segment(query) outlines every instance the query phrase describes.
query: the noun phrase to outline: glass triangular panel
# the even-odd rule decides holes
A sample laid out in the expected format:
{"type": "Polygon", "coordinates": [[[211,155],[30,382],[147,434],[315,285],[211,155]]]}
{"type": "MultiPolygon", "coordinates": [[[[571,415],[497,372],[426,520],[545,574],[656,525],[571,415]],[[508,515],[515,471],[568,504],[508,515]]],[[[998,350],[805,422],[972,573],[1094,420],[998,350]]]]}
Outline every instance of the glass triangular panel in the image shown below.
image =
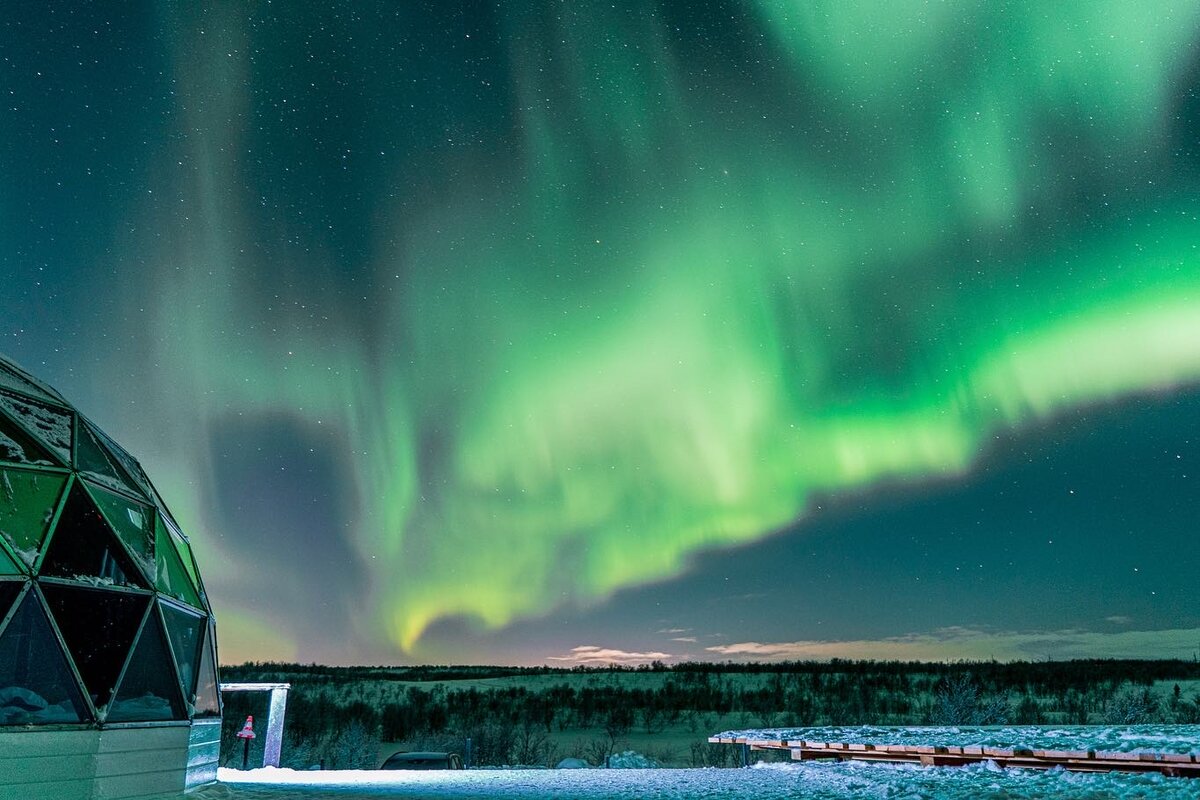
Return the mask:
{"type": "Polygon", "coordinates": [[[26,583],[25,581],[19,581],[7,580],[5,581],[0,581],[0,621],[2,621],[8,613],[13,603],[26,583]]]}
{"type": "Polygon", "coordinates": [[[160,603],[162,610],[169,642],[179,671],[180,682],[186,698],[190,701],[195,692],[197,671],[205,623],[205,618],[179,609],[166,603],[160,603]]]}
{"type": "Polygon", "coordinates": [[[0,468],[0,533],[16,555],[29,567],[33,567],[67,479],[65,474],[9,468],[0,468]]]}
{"type": "Polygon", "coordinates": [[[219,717],[221,713],[221,705],[216,668],[215,649],[215,631],[210,624],[202,651],[193,716],[197,718],[212,717],[219,717]]]}
{"type": "Polygon", "coordinates": [[[35,592],[29,591],[0,637],[0,725],[20,725],[82,722],[90,717],[69,665],[38,601],[35,592]]]}
{"type": "Polygon", "coordinates": [[[117,444],[100,429],[87,422],[88,429],[107,454],[109,460],[120,465],[122,475],[139,489],[138,493],[153,501],[156,496],[152,485],[137,461],[123,448],[117,444]]]}
{"type": "Polygon", "coordinates": [[[153,551],[154,543],[154,513],[149,507],[133,501],[123,496],[89,484],[88,489],[90,494],[103,515],[130,551],[146,576],[152,576],[155,572],[153,551]]]}
{"type": "Polygon", "coordinates": [[[15,392],[54,403],[61,403],[65,402],[57,392],[29,375],[25,371],[6,359],[0,358],[0,388],[9,389],[15,392]]]}
{"type": "Polygon", "coordinates": [[[125,478],[123,471],[99,444],[87,425],[80,419],[76,430],[75,467],[93,482],[109,489],[141,496],[141,491],[125,478]]]}
{"type": "Polygon", "coordinates": [[[177,600],[197,608],[203,608],[200,598],[185,569],[173,544],[170,532],[160,516],[156,514],[156,543],[155,547],[156,569],[156,586],[160,591],[177,600]]]}
{"type": "Polygon", "coordinates": [[[157,506],[163,518],[173,535],[173,539],[177,541],[183,538],[181,532],[181,527],[162,497],[155,488],[154,495],[157,506]]]}
{"type": "Polygon", "coordinates": [[[156,614],[150,614],[127,665],[119,687],[105,717],[106,722],[158,721],[187,718],[178,683],[175,679],[162,627],[156,614]]]}
{"type": "Polygon", "coordinates": [[[68,650],[94,704],[98,711],[108,703],[132,646],[149,601],[148,596],[127,592],[48,584],[42,584],[42,590],[68,650]]]}
{"type": "Polygon", "coordinates": [[[80,482],[76,481],[69,491],[68,497],[52,535],[39,571],[43,575],[87,581],[95,585],[131,585],[150,588],[126,551],[117,540],[112,530],[80,482]]]}
{"type": "Polygon", "coordinates": [[[14,420],[21,424],[34,438],[57,456],[63,464],[71,464],[72,422],[70,412],[32,399],[20,398],[0,391],[0,407],[14,420]]]}
{"type": "Polygon", "coordinates": [[[0,462],[31,465],[54,465],[55,463],[47,453],[25,432],[5,415],[0,412],[0,462]]]}
{"type": "Polygon", "coordinates": [[[203,583],[199,575],[192,549],[188,541],[168,517],[163,517],[170,534],[170,538],[183,565],[199,595],[200,599],[207,604],[207,600],[203,583]]]}
{"type": "MultiPolygon", "coordinates": [[[[7,553],[4,548],[0,545],[0,576],[15,575],[20,575],[24,572],[7,553]]],[[[4,612],[0,610],[0,615],[4,612]]]]}

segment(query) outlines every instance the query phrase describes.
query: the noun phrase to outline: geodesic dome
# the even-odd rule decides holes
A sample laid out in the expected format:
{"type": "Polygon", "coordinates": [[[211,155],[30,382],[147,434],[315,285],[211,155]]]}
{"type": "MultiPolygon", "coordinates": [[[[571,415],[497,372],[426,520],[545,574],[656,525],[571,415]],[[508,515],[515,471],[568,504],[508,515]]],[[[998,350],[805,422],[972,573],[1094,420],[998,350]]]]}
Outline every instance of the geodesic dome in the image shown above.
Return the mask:
{"type": "Polygon", "coordinates": [[[214,627],[211,610],[189,543],[137,461],[49,387],[0,356],[0,726],[133,723],[220,716],[214,627]]]}

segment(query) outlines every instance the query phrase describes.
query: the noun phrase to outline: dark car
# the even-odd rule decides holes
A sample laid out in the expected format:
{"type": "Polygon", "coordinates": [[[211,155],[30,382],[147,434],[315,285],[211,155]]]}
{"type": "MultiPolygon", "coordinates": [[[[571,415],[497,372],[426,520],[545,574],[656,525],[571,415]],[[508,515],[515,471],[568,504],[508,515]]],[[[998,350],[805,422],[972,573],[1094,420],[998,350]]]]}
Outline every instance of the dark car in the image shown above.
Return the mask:
{"type": "Polygon", "coordinates": [[[436,752],[397,752],[384,761],[379,769],[390,770],[458,770],[463,768],[462,758],[458,753],[436,752]]]}

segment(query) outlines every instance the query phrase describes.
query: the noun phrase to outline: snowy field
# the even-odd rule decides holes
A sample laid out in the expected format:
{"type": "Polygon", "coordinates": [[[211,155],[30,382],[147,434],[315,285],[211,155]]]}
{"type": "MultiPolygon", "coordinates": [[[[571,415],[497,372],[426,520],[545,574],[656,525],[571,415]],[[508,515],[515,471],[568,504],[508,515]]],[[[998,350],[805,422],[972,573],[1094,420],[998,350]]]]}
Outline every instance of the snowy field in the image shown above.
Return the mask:
{"type": "Polygon", "coordinates": [[[716,734],[722,737],[744,737],[749,739],[911,745],[1019,747],[1034,749],[1087,750],[1121,752],[1147,751],[1200,754],[1200,725],[1138,725],[1132,726],[1008,726],[979,728],[961,727],[904,727],[840,726],[782,729],[740,729],[716,734]]]}
{"type": "Polygon", "coordinates": [[[421,772],[344,771],[302,772],[267,768],[245,772],[221,769],[219,783],[189,795],[190,800],[367,800],[373,798],[424,798],[430,800],[541,799],[616,800],[623,797],[644,800],[691,800],[696,799],[779,800],[783,798],[933,800],[1014,800],[1018,798],[1062,798],[1084,800],[1131,800],[1136,798],[1195,799],[1200,796],[1200,781],[1145,774],[1088,774],[1051,770],[1001,769],[990,763],[958,768],[832,762],[795,764],[763,764],[747,769],[484,770],[421,772]]]}

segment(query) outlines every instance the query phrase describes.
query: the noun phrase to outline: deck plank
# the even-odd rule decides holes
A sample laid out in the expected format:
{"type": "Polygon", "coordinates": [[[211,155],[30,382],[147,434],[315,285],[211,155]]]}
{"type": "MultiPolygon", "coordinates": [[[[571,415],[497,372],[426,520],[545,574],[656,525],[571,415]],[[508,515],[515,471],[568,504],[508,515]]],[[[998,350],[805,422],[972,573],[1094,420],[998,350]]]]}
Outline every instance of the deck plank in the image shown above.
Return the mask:
{"type": "Polygon", "coordinates": [[[1081,772],[1115,771],[1156,772],[1175,777],[1200,777],[1200,761],[1195,754],[1180,754],[1142,751],[1136,752],[1040,749],[1016,747],[878,744],[863,742],[838,742],[757,738],[744,736],[712,736],[707,740],[712,743],[747,745],[755,750],[770,750],[789,753],[792,760],[798,761],[847,759],[896,763],[917,763],[929,766],[959,766],[991,760],[1004,767],[1033,768],[1043,769],[1058,767],[1081,772]]]}

